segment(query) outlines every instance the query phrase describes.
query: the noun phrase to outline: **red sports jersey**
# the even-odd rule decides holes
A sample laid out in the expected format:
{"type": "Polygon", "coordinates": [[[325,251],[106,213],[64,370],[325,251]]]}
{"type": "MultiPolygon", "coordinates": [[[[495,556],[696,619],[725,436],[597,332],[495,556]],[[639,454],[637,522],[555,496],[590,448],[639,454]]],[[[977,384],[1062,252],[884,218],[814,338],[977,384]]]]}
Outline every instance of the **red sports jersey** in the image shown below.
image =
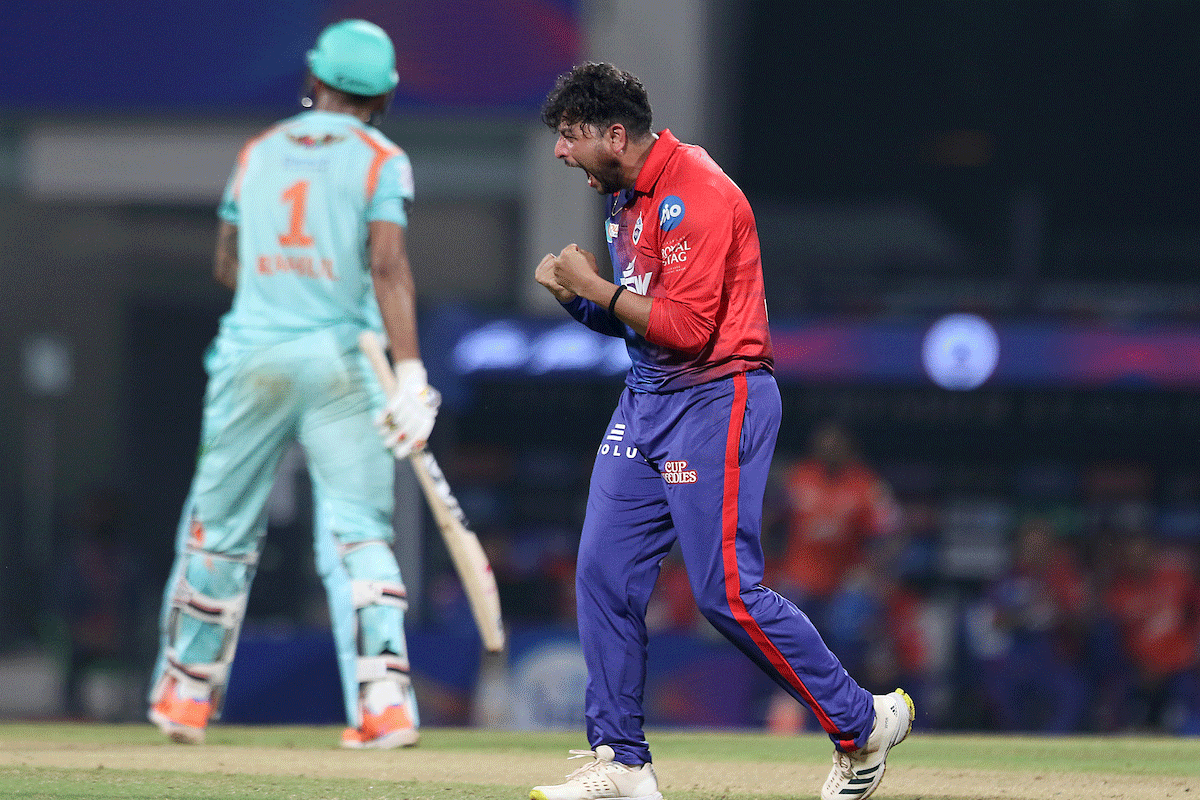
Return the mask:
{"type": "Polygon", "coordinates": [[[1127,651],[1144,673],[1156,678],[1194,667],[1200,659],[1200,587],[1190,569],[1181,560],[1165,557],[1141,574],[1120,574],[1108,589],[1106,602],[1120,625],[1127,651]]]}
{"type": "Polygon", "coordinates": [[[806,460],[789,468],[786,479],[790,520],[785,552],[773,571],[776,578],[786,585],[794,585],[810,596],[827,597],[840,588],[850,571],[863,563],[868,540],[895,530],[899,513],[889,487],[865,466],[855,465],[832,473],[817,461],[806,460]]]}
{"type": "Polygon", "coordinates": [[[633,292],[654,297],[647,335],[643,338],[595,304],[578,298],[565,305],[573,316],[598,331],[627,339],[632,365],[626,384],[636,391],[665,392],[697,385],[738,373],[773,366],[759,244],[754,216],[742,191],[699,146],[683,144],[665,129],[652,147],[633,188],[610,196],[605,230],[617,282],[633,292]]]}

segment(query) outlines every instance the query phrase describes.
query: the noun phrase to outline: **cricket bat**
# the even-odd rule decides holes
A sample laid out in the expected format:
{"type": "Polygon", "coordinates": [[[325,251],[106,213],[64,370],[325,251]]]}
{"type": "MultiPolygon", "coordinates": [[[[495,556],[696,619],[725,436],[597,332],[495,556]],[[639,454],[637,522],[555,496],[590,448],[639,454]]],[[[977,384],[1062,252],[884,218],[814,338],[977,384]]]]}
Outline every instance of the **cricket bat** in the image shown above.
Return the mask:
{"type": "MultiPolygon", "coordinates": [[[[495,653],[504,650],[505,640],[497,584],[490,564],[476,534],[471,531],[461,508],[432,453],[423,448],[411,454],[408,460],[414,471],[465,591],[483,643],[487,651],[495,653]]],[[[359,335],[359,345],[372,367],[386,394],[391,395],[395,390],[395,376],[379,338],[373,331],[367,330],[359,335]]]]}

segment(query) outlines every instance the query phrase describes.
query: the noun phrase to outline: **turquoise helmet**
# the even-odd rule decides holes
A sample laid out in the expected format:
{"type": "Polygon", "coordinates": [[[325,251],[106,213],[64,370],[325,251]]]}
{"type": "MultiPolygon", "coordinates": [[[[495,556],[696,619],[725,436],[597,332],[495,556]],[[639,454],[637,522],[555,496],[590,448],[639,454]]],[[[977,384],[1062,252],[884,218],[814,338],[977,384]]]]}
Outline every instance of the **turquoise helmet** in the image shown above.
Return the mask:
{"type": "Polygon", "coordinates": [[[353,19],[340,21],[325,28],[318,38],[315,47],[307,53],[307,63],[312,74],[326,85],[349,94],[372,97],[385,94],[393,90],[398,83],[393,44],[385,31],[377,25],[363,20],[353,19]]]}

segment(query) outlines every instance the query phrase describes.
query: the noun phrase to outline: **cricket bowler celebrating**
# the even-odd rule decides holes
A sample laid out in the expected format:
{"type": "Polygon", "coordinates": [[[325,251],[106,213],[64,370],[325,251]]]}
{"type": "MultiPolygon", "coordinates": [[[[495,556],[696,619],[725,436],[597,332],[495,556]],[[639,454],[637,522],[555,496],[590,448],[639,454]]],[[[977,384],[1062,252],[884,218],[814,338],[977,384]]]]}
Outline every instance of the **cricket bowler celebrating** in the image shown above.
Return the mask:
{"type": "Polygon", "coordinates": [[[880,783],[888,750],[908,736],[914,716],[913,703],[902,690],[874,697],[847,674],[808,619],[790,602],[760,583],[765,565],[760,540],[763,497],[781,416],[781,400],[775,380],[756,224],[745,196],[700,147],[682,143],[667,130],[653,134],[649,101],[638,78],[611,65],[587,63],[560,77],[543,106],[543,121],[557,133],[555,156],[586,173],[588,184],[608,199],[605,231],[617,283],[601,278],[593,255],[573,245],[543,259],[534,274],[574,318],[597,331],[626,340],[633,366],[594,463],[577,564],[578,627],[588,672],[585,706],[589,751],[571,751],[575,757],[591,758],[562,784],[533,787],[531,800],[587,800],[591,798],[661,799],[642,724],[647,648],[646,609],[663,558],[678,540],[697,603],[705,617],[788,693],[808,706],[835,744],[834,766],[821,792],[824,800],[867,797],[880,783]]]}
{"type": "Polygon", "coordinates": [[[418,349],[413,282],[405,247],[406,205],[413,197],[411,166],[404,152],[370,125],[386,108],[398,80],[392,42],[379,26],[357,19],[329,25],[308,54],[307,110],[268,129],[243,147],[222,199],[214,267],[216,278],[236,292],[204,361],[208,375],[199,459],[178,530],[175,563],[164,593],[160,651],[151,684],[149,718],[175,742],[201,743],[209,720],[217,718],[266,527],[264,508],[281,455],[294,440],[304,446],[313,483],[315,558],[327,593],[348,722],[341,744],[354,748],[389,748],[417,743],[419,720],[410,678],[404,630],[405,590],[392,548],[393,462],[422,447],[433,427],[440,395],[428,385],[418,349]],[[356,343],[360,331],[385,329],[395,365],[397,390],[386,399],[356,343]]]}

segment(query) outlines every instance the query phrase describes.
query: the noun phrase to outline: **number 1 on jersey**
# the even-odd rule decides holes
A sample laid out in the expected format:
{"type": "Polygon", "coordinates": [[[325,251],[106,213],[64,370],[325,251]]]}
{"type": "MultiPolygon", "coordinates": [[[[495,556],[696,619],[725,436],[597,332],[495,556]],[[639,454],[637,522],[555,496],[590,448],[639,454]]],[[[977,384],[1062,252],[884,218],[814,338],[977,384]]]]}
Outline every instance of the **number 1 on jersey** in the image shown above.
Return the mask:
{"type": "Polygon", "coordinates": [[[309,181],[301,180],[288,187],[282,194],[281,199],[283,203],[290,206],[289,229],[287,233],[278,237],[280,245],[290,247],[307,247],[313,244],[313,238],[304,233],[304,227],[307,196],[309,181]]]}

